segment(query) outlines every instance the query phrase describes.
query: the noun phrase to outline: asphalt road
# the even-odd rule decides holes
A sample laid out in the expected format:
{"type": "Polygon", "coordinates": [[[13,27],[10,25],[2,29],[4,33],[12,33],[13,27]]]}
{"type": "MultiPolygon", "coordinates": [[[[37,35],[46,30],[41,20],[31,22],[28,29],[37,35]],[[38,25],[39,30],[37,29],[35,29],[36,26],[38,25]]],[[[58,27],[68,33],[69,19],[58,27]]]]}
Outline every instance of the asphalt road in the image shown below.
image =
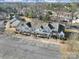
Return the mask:
{"type": "Polygon", "coordinates": [[[25,38],[20,36],[16,37],[15,35],[15,37],[4,34],[0,34],[0,59],[61,59],[61,55],[60,50],[58,45],[52,44],[48,44],[42,43],[38,41],[33,40],[34,38],[29,37],[25,37],[25,38]]]}

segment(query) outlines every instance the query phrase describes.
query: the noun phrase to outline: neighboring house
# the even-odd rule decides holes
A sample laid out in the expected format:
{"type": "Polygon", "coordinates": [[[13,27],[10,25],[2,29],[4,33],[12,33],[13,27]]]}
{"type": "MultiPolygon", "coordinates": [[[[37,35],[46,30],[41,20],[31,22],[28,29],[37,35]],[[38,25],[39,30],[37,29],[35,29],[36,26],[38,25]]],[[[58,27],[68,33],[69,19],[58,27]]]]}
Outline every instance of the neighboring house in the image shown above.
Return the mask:
{"type": "Polygon", "coordinates": [[[18,26],[20,22],[21,21],[17,20],[11,23],[10,22],[11,25],[9,26],[14,28],[18,26]]]}
{"type": "Polygon", "coordinates": [[[25,15],[27,10],[26,9],[25,7],[21,8],[22,7],[17,7],[19,8],[16,8],[18,14],[22,14],[25,15]]]}
{"type": "Polygon", "coordinates": [[[5,31],[6,30],[16,31],[16,27],[20,24],[20,20],[19,20],[14,17],[14,18],[8,21],[5,27],[6,27],[5,31]]]}

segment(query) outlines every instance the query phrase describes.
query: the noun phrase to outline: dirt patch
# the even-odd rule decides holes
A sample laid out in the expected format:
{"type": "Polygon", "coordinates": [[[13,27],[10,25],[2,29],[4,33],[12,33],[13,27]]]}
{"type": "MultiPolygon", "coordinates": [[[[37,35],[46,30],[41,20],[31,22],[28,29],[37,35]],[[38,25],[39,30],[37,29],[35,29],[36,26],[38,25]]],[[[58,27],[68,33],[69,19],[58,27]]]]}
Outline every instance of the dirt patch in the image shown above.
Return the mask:
{"type": "Polygon", "coordinates": [[[78,41],[68,41],[64,44],[60,46],[62,47],[60,48],[62,55],[62,59],[78,59],[79,57],[79,45],[78,47],[79,43],[78,41]]]}

